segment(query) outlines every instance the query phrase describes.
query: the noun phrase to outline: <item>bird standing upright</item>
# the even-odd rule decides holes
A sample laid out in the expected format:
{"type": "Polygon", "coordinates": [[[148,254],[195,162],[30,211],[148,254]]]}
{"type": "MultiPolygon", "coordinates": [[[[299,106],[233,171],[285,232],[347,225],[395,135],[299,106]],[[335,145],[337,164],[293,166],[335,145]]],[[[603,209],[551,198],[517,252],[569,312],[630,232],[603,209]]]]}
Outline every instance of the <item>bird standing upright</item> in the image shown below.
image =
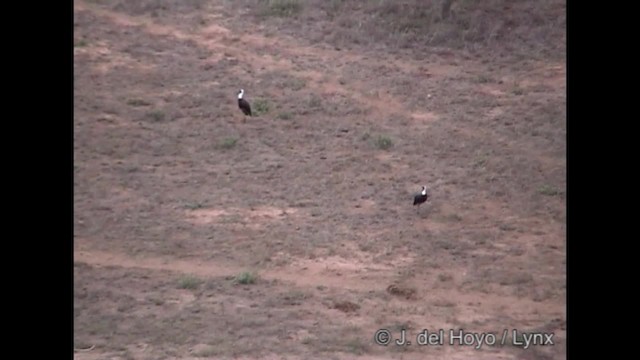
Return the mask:
{"type": "Polygon", "coordinates": [[[249,103],[243,98],[244,94],[244,89],[240,89],[238,93],[238,105],[241,110],[244,114],[246,116],[252,116],[251,108],[249,103]]]}
{"type": "Polygon", "coordinates": [[[414,197],[413,205],[416,206],[417,204],[418,208],[417,209],[419,210],[421,204],[427,201],[428,197],[426,186],[422,186],[422,190],[418,195],[417,193],[414,197]]]}

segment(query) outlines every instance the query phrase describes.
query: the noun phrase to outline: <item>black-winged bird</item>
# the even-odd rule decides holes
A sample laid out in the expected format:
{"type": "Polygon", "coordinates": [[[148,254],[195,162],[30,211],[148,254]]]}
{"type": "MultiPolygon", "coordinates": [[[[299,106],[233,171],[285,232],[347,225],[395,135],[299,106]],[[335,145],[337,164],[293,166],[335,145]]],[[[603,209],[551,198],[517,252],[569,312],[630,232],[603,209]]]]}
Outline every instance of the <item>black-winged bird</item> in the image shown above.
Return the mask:
{"type": "Polygon", "coordinates": [[[419,209],[421,204],[425,203],[427,201],[428,197],[426,186],[422,186],[422,191],[414,196],[414,198],[413,205],[418,207],[418,211],[419,209]]]}
{"type": "Polygon", "coordinates": [[[246,116],[252,116],[251,108],[249,103],[248,102],[248,101],[243,98],[244,94],[244,89],[240,89],[238,93],[238,105],[241,110],[244,114],[246,116]]]}

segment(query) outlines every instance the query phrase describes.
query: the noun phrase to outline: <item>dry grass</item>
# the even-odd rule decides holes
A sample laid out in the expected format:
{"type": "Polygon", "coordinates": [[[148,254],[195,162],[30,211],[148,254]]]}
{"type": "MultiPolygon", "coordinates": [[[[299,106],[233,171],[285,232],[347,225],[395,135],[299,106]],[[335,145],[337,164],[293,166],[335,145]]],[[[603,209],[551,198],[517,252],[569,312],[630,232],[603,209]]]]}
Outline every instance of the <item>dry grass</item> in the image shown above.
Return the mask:
{"type": "MultiPolygon", "coordinates": [[[[243,3],[256,9],[256,15],[263,16],[267,15],[288,17],[285,30],[298,29],[313,22],[319,30],[313,41],[323,41],[346,47],[359,46],[373,48],[385,47],[421,50],[434,46],[477,51],[488,49],[500,49],[510,56],[564,57],[564,48],[557,45],[564,43],[566,22],[565,2],[556,0],[510,2],[503,0],[495,0],[479,2],[458,0],[452,2],[450,16],[443,20],[441,0],[416,0],[402,1],[386,0],[362,2],[343,1],[339,0],[277,1],[243,0],[243,3]],[[324,22],[331,23],[331,27],[321,26],[324,22]]],[[[273,23],[284,27],[281,22],[273,23]]]]}
{"type": "Polygon", "coordinates": [[[304,1],[298,0],[260,0],[258,6],[261,15],[264,16],[290,17],[298,14],[303,10],[304,1]]]}

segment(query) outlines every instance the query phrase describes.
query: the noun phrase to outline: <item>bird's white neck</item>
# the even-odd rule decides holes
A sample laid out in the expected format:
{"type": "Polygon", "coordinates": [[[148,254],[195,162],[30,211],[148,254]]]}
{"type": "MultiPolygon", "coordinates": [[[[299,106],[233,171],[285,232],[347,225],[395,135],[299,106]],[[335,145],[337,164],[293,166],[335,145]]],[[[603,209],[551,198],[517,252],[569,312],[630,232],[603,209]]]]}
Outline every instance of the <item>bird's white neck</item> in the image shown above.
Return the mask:
{"type": "Polygon", "coordinates": [[[243,97],[244,92],[242,90],[240,93],[239,91],[238,98],[238,99],[242,99],[243,97]]]}
{"type": "Polygon", "coordinates": [[[423,188],[422,192],[421,193],[423,196],[426,195],[426,188],[423,188]]]}

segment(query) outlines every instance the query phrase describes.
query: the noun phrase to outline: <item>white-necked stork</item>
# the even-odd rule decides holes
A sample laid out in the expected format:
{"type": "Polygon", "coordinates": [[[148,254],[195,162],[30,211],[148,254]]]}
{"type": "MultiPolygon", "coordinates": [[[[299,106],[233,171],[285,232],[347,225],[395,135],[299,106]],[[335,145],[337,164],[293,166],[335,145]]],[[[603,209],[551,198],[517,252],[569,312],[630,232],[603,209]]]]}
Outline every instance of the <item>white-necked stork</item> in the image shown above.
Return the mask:
{"type": "Polygon", "coordinates": [[[244,89],[240,89],[238,93],[238,105],[242,112],[247,116],[252,116],[251,108],[249,103],[243,98],[244,94],[244,89]]]}
{"type": "Polygon", "coordinates": [[[416,206],[417,205],[419,210],[420,205],[425,202],[427,201],[428,197],[426,186],[422,186],[422,191],[414,196],[414,198],[413,205],[416,206]]]}

